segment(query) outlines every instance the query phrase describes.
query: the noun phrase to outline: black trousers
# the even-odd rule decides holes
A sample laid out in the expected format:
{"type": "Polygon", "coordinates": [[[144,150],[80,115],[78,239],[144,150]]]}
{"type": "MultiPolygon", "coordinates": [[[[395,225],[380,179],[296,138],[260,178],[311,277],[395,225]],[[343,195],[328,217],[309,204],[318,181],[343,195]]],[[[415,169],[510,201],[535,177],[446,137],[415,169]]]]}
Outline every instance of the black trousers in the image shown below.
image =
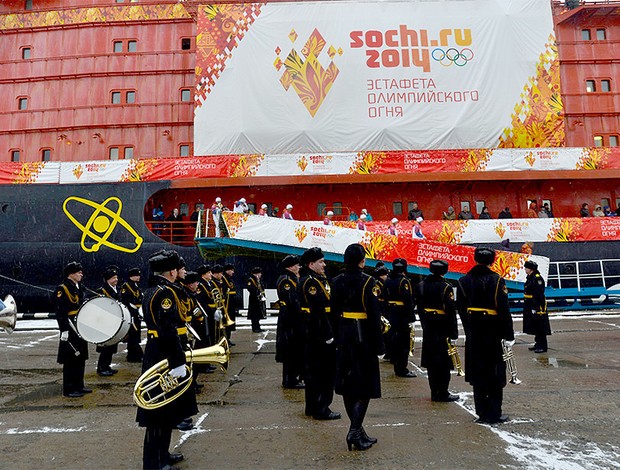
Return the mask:
{"type": "Polygon", "coordinates": [[[450,368],[446,366],[429,366],[427,370],[428,377],[431,394],[431,399],[442,399],[447,397],[449,393],[448,388],[450,380],[450,368]]]}
{"type": "Polygon", "coordinates": [[[299,360],[291,354],[284,358],[282,363],[283,367],[282,372],[282,385],[286,387],[287,386],[293,386],[300,382],[301,368],[299,365],[299,360]]]}
{"type": "Polygon", "coordinates": [[[252,317],[251,320],[251,326],[253,331],[257,331],[261,329],[260,326],[260,318],[258,317],[252,317]]]}
{"type": "Polygon", "coordinates": [[[543,333],[540,333],[535,335],[535,344],[536,348],[541,348],[539,349],[548,350],[547,335],[543,333]]]}
{"type": "Polygon", "coordinates": [[[394,371],[396,375],[405,375],[408,371],[408,355],[410,348],[410,332],[408,326],[399,328],[394,333],[392,340],[392,344],[391,359],[394,365],[394,371]]]}
{"type": "Polygon", "coordinates": [[[102,347],[100,353],[98,361],[97,370],[99,372],[111,369],[112,357],[115,351],[116,345],[114,346],[106,346],[102,347]]]}
{"type": "Polygon", "coordinates": [[[68,394],[74,392],[80,392],[84,387],[84,382],[85,360],[79,360],[65,361],[63,365],[63,394],[68,394]]]}
{"type": "Polygon", "coordinates": [[[129,330],[127,337],[127,360],[131,362],[138,362],[142,360],[143,354],[142,349],[140,345],[141,339],[141,331],[135,327],[136,323],[139,325],[139,322],[133,322],[129,330]]]}
{"type": "Polygon", "coordinates": [[[493,422],[498,420],[502,414],[503,387],[496,385],[488,385],[474,385],[473,387],[474,399],[476,412],[480,419],[483,420],[493,422]]]}
{"type": "Polygon", "coordinates": [[[147,427],[146,429],[143,450],[143,470],[159,470],[169,464],[169,448],[171,440],[172,428],[147,427]]]}

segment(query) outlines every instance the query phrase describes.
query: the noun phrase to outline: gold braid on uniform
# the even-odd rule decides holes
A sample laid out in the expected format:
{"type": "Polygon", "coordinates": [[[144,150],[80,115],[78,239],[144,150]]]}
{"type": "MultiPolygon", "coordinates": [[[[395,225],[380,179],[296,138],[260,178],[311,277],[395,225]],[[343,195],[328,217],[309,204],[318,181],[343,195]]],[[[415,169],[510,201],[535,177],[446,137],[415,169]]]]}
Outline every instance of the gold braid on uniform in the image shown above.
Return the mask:
{"type": "Polygon", "coordinates": [[[79,302],[79,295],[74,295],[70,293],[66,285],[62,284],[61,286],[64,291],[72,304],[78,304],[79,302]]]}

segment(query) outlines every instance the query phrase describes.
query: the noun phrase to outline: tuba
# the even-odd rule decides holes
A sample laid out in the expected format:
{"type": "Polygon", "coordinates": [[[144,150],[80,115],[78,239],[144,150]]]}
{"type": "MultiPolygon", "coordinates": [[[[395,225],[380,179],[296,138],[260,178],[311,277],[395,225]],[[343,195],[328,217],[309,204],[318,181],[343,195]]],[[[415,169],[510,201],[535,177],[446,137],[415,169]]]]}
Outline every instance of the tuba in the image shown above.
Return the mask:
{"type": "Polygon", "coordinates": [[[448,350],[448,354],[452,361],[454,368],[457,372],[457,376],[464,376],[465,374],[456,346],[451,343],[448,336],[446,339],[448,350]]]}
{"type": "Polygon", "coordinates": [[[385,316],[381,315],[380,319],[381,323],[381,333],[383,334],[387,334],[389,331],[391,327],[391,323],[389,321],[385,316]]]}
{"type": "Polygon", "coordinates": [[[183,394],[190,386],[192,382],[192,364],[218,364],[223,371],[227,369],[230,355],[228,343],[226,338],[222,338],[219,343],[213,346],[186,352],[186,373],[185,377],[179,378],[173,377],[169,374],[170,370],[167,358],[161,361],[150,368],[139,377],[134,387],[133,399],[137,406],[144,409],[151,410],[167,405],[183,394]]]}
{"type": "Polygon", "coordinates": [[[14,299],[11,295],[7,295],[4,301],[0,301],[0,330],[3,330],[10,334],[14,329],[16,324],[16,320],[17,310],[16,303],[14,299]]]}
{"type": "Polygon", "coordinates": [[[511,377],[510,383],[515,384],[519,384],[523,382],[517,377],[517,369],[513,354],[512,348],[507,344],[506,340],[502,339],[501,342],[502,350],[503,352],[502,357],[506,364],[507,369],[510,373],[511,377]]]}

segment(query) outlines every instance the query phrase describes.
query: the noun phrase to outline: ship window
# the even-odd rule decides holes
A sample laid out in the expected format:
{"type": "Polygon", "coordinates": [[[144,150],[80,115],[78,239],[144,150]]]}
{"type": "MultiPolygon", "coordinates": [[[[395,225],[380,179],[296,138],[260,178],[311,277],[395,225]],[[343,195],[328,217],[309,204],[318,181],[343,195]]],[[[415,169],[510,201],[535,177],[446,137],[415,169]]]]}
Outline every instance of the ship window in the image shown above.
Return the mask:
{"type": "Polygon", "coordinates": [[[184,157],[189,156],[190,154],[190,146],[187,144],[183,144],[179,146],[179,156],[184,157]]]}
{"type": "Polygon", "coordinates": [[[20,160],[20,150],[11,150],[11,161],[14,162],[19,162],[20,160]]]}
{"type": "Polygon", "coordinates": [[[113,44],[113,49],[114,53],[119,53],[123,51],[123,42],[121,41],[114,41],[113,44]]]}
{"type": "Polygon", "coordinates": [[[256,203],[248,203],[248,212],[252,214],[256,214],[257,213],[256,208],[256,203]]]}
{"type": "Polygon", "coordinates": [[[110,147],[109,150],[109,159],[112,160],[118,160],[119,158],[119,148],[117,147],[110,147]]]}
{"type": "Polygon", "coordinates": [[[582,40],[591,40],[591,34],[589,29],[584,29],[581,31],[582,35],[582,40]]]}
{"type": "Polygon", "coordinates": [[[124,158],[127,159],[133,159],[134,157],[134,148],[132,147],[125,147],[124,150],[124,158]]]}
{"type": "Polygon", "coordinates": [[[189,89],[182,89],[181,92],[181,101],[184,102],[189,102],[191,99],[191,90],[189,89]]]}
{"type": "Polygon", "coordinates": [[[393,215],[402,215],[402,202],[393,202],[393,215]]]}
{"type": "Polygon", "coordinates": [[[187,50],[191,49],[191,38],[182,38],[181,41],[181,46],[182,50],[187,50]]]}
{"type": "Polygon", "coordinates": [[[128,52],[136,52],[137,50],[137,41],[133,40],[129,40],[127,44],[127,48],[128,52]]]}
{"type": "Polygon", "coordinates": [[[596,82],[593,80],[586,80],[586,92],[590,93],[596,91],[596,82]]]}
{"type": "Polygon", "coordinates": [[[611,90],[610,84],[610,80],[604,79],[606,80],[601,80],[601,91],[604,92],[610,92],[611,90]]]}
{"type": "Polygon", "coordinates": [[[33,0],[26,0],[25,3],[25,10],[33,10],[33,0]]]}
{"type": "Polygon", "coordinates": [[[596,30],[596,34],[597,40],[605,40],[606,38],[606,30],[601,28],[596,30]]]}
{"type": "Polygon", "coordinates": [[[481,214],[483,209],[486,205],[485,201],[476,201],[476,212],[479,214],[481,214]]]}
{"type": "Polygon", "coordinates": [[[618,145],[618,136],[614,135],[610,135],[609,138],[609,146],[612,147],[617,147],[618,145]]]}
{"type": "Polygon", "coordinates": [[[135,91],[130,91],[126,92],[126,103],[132,104],[130,103],[135,103],[135,95],[136,95],[135,91]]]}
{"type": "Polygon", "coordinates": [[[461,211],[464,211],[465,209],[470,210],[470,205],[469,201],[460,201],[460,205],[461,211]]]}
{"type": "Polygon", "coordinates": [[[179,212],[181,216],[187,216],[189,213],[189,204],[185,203],[180,203],[179,206],[179,212]]]}
{"type": "Polygon", "coordinates": [[[601,207],[610,207],[610,203],[608,198],[602,198],[601,201],[601,207]]]}
{"type": "Polygon", "coordinates": [[[333,205],[333,209],[334,215],[342,215],[342,202],[334,202],[333,205]]]}
{"type": "Polygon", "coordinates": [[[51,159],[51,149],[42,149],[41,153],[42,157],[42,161],[50,161],[51,159]]]}
{"type": "Polygon", "coordinates": [[[19,99],[18,97],[18,109],[20,110],[24,110],[28,109],[28,98],[24,97],[20,97],[19,99]]]}
{"type": "Polygon", "coordinates": [[[597,147],[602,147],[603,145],[603,137],[601,136],[594,136],[594,146],[597,147]]]}
{"type": "Polygon", "coordinates": [[[327,206],[327,204],[322,202],[319,202],[317,205],[317,213],[319,217],[323,217],[324,215],[324,211],[327,206]]]}
{"type": "Polygon", "coordinates": [[[119,92],[112,92],[111,95],[111,103],[114,104],[120,104],[121,102],[121,93],[119,92]]]}
{"type": "Polygon", "coordinates": [[[22,50],[22,59],[30,59],[31,57],[31,48],[29,47],[23,47],[22,50]]]}

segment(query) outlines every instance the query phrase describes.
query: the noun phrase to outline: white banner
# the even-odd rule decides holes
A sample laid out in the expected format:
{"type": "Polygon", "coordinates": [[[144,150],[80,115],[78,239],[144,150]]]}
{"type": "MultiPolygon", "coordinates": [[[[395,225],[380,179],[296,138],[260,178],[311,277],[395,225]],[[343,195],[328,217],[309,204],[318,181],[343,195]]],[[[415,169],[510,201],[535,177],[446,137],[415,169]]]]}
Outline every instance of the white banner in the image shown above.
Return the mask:
{"type": "MultiPolygon", "coordinates": [[[[553,25],[549,1],[539,0],[484,0],[468,1],[446,0],[406,2],[273,2],[256,6],[236,39],[220,50],[217,42],[225,31],[218,30],[222,21],[199,21],[199,37],[212,39],[204,42],[207,59],[203,65],[200,53],[197,60],[198,96],[195,117],[194,154],[201,155],[249,153],[293,154],[311,152],[339,152],[357,150],[476,148],[497,147],[503,133],[514,125],[513,115],[523,102],[524,89],[538,73],[537,65],[551,56],[553,25]]],[[[226,15],[212,6],[204,15],[226,15]]]]}

